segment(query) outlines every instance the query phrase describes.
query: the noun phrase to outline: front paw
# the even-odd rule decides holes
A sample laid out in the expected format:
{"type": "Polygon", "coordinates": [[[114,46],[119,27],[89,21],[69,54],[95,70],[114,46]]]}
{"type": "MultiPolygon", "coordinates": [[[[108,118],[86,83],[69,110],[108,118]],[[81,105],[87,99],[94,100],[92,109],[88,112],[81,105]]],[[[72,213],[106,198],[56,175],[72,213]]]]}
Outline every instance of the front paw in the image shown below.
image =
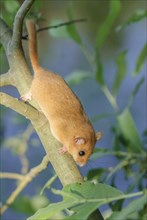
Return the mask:
{"type": "Polygon", "coordinates": [[[29,100],[31,101],[32,97],[32,96],[31,92],[30,92],[26,93],[26,94],[21,96],[20,99],[24,101],[25,102],[29,100]]]}
{"type": "Polygon", "coordinates": [[[67,149],[64,145],[61,149],[60,147],[58,151],[59,153],[59,154],[63,155],[64,154],[67,152],[67,149]]]}

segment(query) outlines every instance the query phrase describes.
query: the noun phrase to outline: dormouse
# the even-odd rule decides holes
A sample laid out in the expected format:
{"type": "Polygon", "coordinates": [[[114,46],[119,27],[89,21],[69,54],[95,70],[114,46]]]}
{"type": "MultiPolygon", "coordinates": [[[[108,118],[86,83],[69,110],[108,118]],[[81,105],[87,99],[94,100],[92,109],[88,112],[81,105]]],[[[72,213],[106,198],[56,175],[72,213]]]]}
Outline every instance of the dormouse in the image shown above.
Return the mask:
{"type": "Polygon", "coordinates": [[[39,64],[37,51],[37,47],[36,32],[35,23],[31,20],[27,21],[27,26],[29,37],[29,53],[34,73],[34,76],[29,92],[21,97],[25,101],[33,99],[37,102],[41,110],[49,121],[51,130],[52,133],[57,140],[62,143],[63,147],[59,151],[60,154],[63,154],[68,151],[72,156],[78,165],[81,166],[85,165],[93,151],[96,141],[102,137],[102,132],[95,133],[93,127],[84,111],[83,107],[77,96],[73,92],[61,76],[50,71],[42,68],[39,64]]]}

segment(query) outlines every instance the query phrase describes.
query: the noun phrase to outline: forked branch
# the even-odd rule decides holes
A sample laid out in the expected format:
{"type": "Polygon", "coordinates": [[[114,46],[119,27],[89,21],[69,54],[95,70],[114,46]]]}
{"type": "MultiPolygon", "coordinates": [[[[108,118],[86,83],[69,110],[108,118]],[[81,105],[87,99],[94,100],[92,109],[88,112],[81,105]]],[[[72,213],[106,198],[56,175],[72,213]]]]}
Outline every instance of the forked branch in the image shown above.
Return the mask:
{"type": "Polygon", "coordinates": [[[45,169],[46,169],[47,166],[49,162],[47,155],[43,158],[43,159],[41,163],[37,166],[31,169],[29,173],[25,175],[24,176],[21,180],[21,181],[17,188],[15,189],[7,200],[4,206],[3,205],[0,211],[0,214],[3,214],[7,209],[14,201],[16,198],[20,193],[28,184],[28,183],[32,181],[33,177],[34,178],[41,172],[45,169]]]}

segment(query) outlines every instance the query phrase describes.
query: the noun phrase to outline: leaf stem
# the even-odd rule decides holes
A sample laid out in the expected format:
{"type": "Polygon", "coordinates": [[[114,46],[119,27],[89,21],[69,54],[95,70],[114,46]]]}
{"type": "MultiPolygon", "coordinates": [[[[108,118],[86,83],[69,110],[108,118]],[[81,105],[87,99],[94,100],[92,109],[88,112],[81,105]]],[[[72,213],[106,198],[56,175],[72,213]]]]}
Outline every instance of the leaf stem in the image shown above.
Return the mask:
{"type": "Polygon", "coordinates": [[[119,112],[119,108],[117,104],[116,100],[113,95],[112,95],[110,91],[106,85],[103,85],[102,88],[102,90],[107,98],[109,102],[117,114],[119,112]]]}
{"type": "Polygon", "coordinates": [[[96,199],[88,199],[85,201],[84,202],[88,201],[86,202],[99,202],[102,204],[100,205],[105,204],[111,202],[115,200],[119,200],[123,199],[130,198],[138,196],[141,196],[145,193],[142,191],[133,193],[129,194],[126,194],[118,196],[111,198],[96,199]]]}

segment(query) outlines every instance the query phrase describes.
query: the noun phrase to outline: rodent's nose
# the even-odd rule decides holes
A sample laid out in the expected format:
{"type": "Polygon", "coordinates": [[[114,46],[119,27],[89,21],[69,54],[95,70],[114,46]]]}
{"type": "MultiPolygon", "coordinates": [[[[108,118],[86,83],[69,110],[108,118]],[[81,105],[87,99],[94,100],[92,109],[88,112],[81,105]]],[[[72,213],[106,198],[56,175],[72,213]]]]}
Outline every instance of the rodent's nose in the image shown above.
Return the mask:
{"type": "Polygon", "coordinates": [[[84,163],[76,162],[78,166],[82,167],[87,163],[84,163]]]}

